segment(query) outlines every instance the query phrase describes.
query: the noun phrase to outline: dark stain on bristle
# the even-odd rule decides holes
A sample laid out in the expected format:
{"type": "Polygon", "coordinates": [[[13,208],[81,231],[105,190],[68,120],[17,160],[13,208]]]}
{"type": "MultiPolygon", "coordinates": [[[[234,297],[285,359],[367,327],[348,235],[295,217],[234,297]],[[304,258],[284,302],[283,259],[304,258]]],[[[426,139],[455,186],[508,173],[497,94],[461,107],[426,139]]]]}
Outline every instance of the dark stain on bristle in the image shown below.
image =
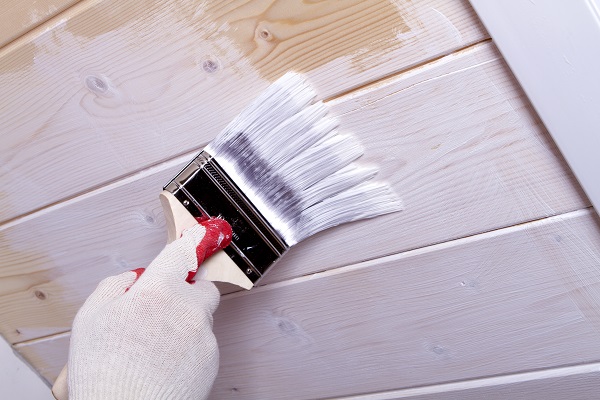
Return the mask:
{"type": "Polygon", "coordinates": [[[272,209],[283,219],[287,221],[293,221],[299,218],[302,211],[302,207],[295,189],[289,185],[289,182],[276,171],[272,167],[271,163],[267,160],[261,158],[253,145],[244,132],[239,132],[234,138],[229,146],[222,146],[220,150],[224,157],[234,164],[237,170],[254,190],[257,195],[272,209]]]}

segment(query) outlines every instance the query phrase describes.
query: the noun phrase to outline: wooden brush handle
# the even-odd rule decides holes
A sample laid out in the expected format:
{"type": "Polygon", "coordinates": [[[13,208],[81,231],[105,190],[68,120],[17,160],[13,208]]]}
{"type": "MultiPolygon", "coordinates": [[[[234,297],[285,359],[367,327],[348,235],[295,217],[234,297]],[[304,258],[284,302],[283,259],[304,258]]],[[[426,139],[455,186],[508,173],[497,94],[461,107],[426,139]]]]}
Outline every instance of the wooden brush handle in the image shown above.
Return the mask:
{"type": "MultiPolygon", "coordinates": [[[[249,289],[254,285],[251,281],[231,259],[226,255],[224,251],[219,251],[203,262],[197,273],[195,278],[213,281],[229,282],[245,289],[249,289]]],[[[180,237],[183,230],[191,227],[197,224],[196,220],[174,196],[170,192],[164,191],[160,195],[160,200],[163,207],[167,228],[167,243],[170,243],[180,237]]],[[[68,400],[67,365],[65,365],[55,382],[52,388],[52,392],[57,400],[68,400]]]]}
{"type": "MultiPolygon", "coordinates": [[[[196,275],[195,279],[200,279],[212,281],[228,282],[245,289],[249,289],[253,286],[252,282],[236,264],[221,250],[213,255],[202,263],[196,275]]],[[[167,227],[168,243],[180,237],[184,230],[197,224],[196,220],[178,200],[169,192],[164,191],[160,195],[161,203],[163,207],[167,227]]]]}
{"type": "Polygon", "coordinates": [[[162,191],[159,197],[162,206],[167,228],[167,243],[170,243],[179,238],[184,230],[197,224],[196,220],[178,200],[174,196],[174,195],[167,191],[162,191]]]}
{"type": "Polygon", "coordinates": [[[58,376],[54,383],[52,387],[52,393],[56,400],[68,400],[68,390],[67,373],[68,367],[65,365],[58,376]]]}

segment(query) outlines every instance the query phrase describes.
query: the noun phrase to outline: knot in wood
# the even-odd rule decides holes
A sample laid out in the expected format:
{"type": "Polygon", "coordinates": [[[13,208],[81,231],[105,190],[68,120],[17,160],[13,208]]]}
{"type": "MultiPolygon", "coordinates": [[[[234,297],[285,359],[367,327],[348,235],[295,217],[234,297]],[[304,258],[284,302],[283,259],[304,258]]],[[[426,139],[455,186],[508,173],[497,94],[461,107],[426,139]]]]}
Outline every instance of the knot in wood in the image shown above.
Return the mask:
{"type": "Polygon", "coordinates": [[[108,84],[105,80],[98,76],[90,75],[85,78],[85,83],[88,89],[94,93],[103,94],[107,92],[109,88],[108,84]]]}
{"type": "Polygon", "coordinates": [[[211,56],[212,57],[206,57],[202,62],[202,66],[203,70],[207,73],[212,74],[216,72],[220,69],[220,65],[219,61],[215,58],[211,56]]]}
{"type": "Polygon", "coordinates": [[[268,30],[263,28],[259,30],[258,36],[262,39],[266,41],[271,41],[273,40],[273,36],[268,30]]]}
{"type": "Polygon", "coordinates": [[[39,290],[35,290],[34,295],[40,300],[45,300],[47,297],[45,293],[39,290]]]}
{"type": "Polygon", "coordinates": [[[270,42],[276,39],[275,38],[275,37],[271,30],[268,27],[268,23],[267,23],[263,21],[258,24],[255,29],[255,35],[256,39],[259,39],[263,41],[270,42]]]}

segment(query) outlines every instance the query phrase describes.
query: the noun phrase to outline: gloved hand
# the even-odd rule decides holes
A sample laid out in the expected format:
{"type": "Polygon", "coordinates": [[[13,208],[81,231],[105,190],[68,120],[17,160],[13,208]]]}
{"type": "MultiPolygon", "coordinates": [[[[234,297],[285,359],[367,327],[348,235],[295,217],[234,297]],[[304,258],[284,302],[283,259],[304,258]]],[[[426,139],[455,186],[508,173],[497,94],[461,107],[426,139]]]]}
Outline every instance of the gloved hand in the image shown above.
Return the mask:
{"type": "Polygon", "coordinates": [[[68,365],[69,400],[96,399],[109,400],[154,399],[201,399],[207,397],[217,374],[219,359],[217,343],[212,330],[213,314],[219,304],[219,292],[212,282],[190,280],[200,263],[214,252],[228,245],[231,239],[231,228],[224,220],[210,219],[185,231],[181,238],[166,246],[145,271],[140,269],[104,279],[78,312],[73,324],[68,365]]]}

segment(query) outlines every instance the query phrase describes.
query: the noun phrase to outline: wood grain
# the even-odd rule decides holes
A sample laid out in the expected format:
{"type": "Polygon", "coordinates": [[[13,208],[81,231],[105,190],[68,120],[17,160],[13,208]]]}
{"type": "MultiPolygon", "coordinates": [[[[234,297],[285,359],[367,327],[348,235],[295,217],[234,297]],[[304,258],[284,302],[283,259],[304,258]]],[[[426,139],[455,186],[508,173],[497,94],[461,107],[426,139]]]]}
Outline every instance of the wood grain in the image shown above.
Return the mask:
{"type": "Polygon", "coordinates": [[[58,14],[68,7],[78,2],[80,0],[3,0],[0,9],[0,47],[4,46],[47,20],[58,14]]]}
{"type": "Polygon", "coordinates": [[[150,0],[121,1],[106,0],[81,2],[49,28],[41,31],[29,41],[21,41],[0,53],[0,129],[3,133],[0,155],[0,222],[71,197],[204,145],[218,133],[268,83],[290,69],[305,72],[323,98],[334,96],[396,72],[486,39],[486,34],[467,1],[339,0],[330,1],[238,0],[216,1],[172,0],[157,2],[150,0]]]}
{"type": "MultiPolygon", "coordinates": [[[[220,346],[221,368],[213,390],[213,398],[291,398],[332,397],[429,385],[600,360],[600,350],[597,345],[600,335],[600,285],[597,278],[600,271],[600,221],[591,208],[375,260],[225,296],[215,316],[215,332],[220,346]]],[[[55,377],[64,362],[67,338],[65,334],[59,338],[60,343],[45,344],[45,340],[17,346],[19,352],[35,366],[39,363],[47,379],[55,377]]]]}
{"type": "MultiPolygon", "coordinates": [[[[342,129],[355,133],[366,147],[364,162],[381,166],[380,178],[389,181],[402,197],[406,209],[400,213],[338,227],[308,240],[293,248],[265,279],[267,284],[321,271],[581,208],[589,205],[543,128],[535,118],[522,94],[492,45],[488,43],[442,59],[430,65],[335,101],[332,108],[339,117],[342,129]]],[[[74,313],[103,277],[147,265],[165,243],[165,226],[158,199],[159,190],[191,156],[178,159],[42,212],[0,227],[0,332],[12,343],[69,330],[74,313]]]]}

